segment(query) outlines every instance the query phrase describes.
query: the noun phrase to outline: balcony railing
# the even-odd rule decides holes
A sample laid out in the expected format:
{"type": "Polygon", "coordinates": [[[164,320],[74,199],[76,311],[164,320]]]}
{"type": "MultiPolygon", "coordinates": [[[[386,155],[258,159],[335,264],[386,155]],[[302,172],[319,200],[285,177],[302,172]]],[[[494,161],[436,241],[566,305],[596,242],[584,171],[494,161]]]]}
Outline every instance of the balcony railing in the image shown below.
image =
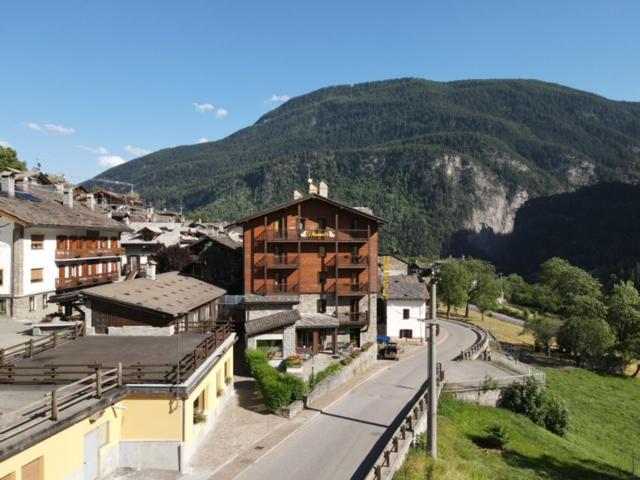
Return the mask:
{"type": "Polygon", "coordinates": [[[267,255],[266,257],[262,257],[257,263],[256,261],[256,266],[260,267],[277,268],[297,268],[299,264],[299,259],[298,255],[267,255]]]}
{"type": "Polygon", "coordinates": [[[364,268],[368,266],[368,256],[352,255],[338,255],[338,267],[343,267],[364,268]]]}
{"type": "Polygon", "coordinates": [[[267,284],[269,285],[264,285],[255,290],[257,294],[266,295],[270,295],[277,294],[275,295],[299,294],[299,284],[267,284]]]}
{"type": "Polygon", "coordinates": [[[98,274],[88,275],[78,277],[56,278],[56,289],[63,289],[79,287],[90,286],[95,284],[118,280],[119,276],[118,271],[98,274]]]}
{"type": "Polygon", "coordinates": [[[125,249],[120,247],[118,248],[88,248],[90,249],[83,248],[61,249],[56,249],[56,259],[74,259],[81,258],[104,257],[113,257],[125,255],[125,249]]]}
{"type": "Polygon", "coordinates": [[[369,235],[368,230],[338,230],[330,228],[324,229],[306,229],[302,230],[296,229],[288,229],[280,230],[268,229],[255,237],[255,241],[260,242],[265,240],[278,242],[287,241],[327,242],[338,241],[357,241],[361,242],[367,240],[369,235]]]}
{"type": "Polygon", "coordinates": [[[342,294],[346,295],[353,294],[364,294],[368,293],[368,283],[339,283],[337,287],[338,287],[338,294],[342,294]]]}
{"type": "Polygon", "coordinates": [[[357,324],[364,325],[369,322],[369,311],[365,311],[361,312],[338,312],[338,318],[341,324],[357,324]]]}

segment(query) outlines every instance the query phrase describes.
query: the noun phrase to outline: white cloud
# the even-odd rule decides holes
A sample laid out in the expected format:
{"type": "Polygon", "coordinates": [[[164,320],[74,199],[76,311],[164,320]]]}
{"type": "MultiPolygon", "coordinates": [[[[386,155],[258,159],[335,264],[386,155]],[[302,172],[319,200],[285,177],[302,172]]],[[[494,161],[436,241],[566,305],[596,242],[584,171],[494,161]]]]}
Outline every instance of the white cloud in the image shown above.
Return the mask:
{"type": "Polygon", "coordinates": [[[214,110],[215,109],[214,105],[213,105],[209,103],[200,103],[194,102],[193,105],[197,111],[202,112],[209,112],[214,110]]]}
{"type": "Polygon", "coordinates": [[[124,151],[136,156],[141,156],[146,155],[152,152],[152,150],[149,150],[141,147],[129,145],[127,145],[123,147],[124,151]]]}
{"type": "Polygon", "coordinates": [[[47,123],[43,125],[45,126],[44,127],[48,132],[57,134],[62,135],[67,135],[75,133],[75,129],[70,127],[65,127],[61,125],[51,123],[47,123]]]}
{"type": "Polygon", "coordinates": [[[220,108],[216,111],[216,117],[218,118],[222,118],[228,115],[228,111],[226,109],[220,108]]]}
{"type": "Polygon", "coordinates": [[[82,145],[78,145],[77,147],[93,154],[100,155],[108,155],[109,153],[108,149],[105,147],[93,147],[82,145]]]}
{"type": "Polygon", "coordinates": [[[272,94],[272,96],[265,102],[268,103],[282,103],[287,101],[291,98],[287,95],[282,95],[272,94]]]}
{"type": "Polygon", "coordinates": [[[197,143],[205,143],[209,142],[209,139],[205,137],[203,137],[199,139],[197,143]]]}
{"type": "Polygon", "coordinates": [[[28,128],[35,131],[46,132],[55,134],[60,135],[69,135],[75,133],[75,129],[70,127],[65,127],[61,125],[57,124],[50,123],[46,123],[42,125],[34,122],[29,122],[27,125],[28,128]]]}
{"type": "Polygon", "coordinates": [[[103,156],[99,156],[98,161],[101,166],[109,168],[117,166],[122,164],[126,162],[125,161],[122,157],[118,156],[110,156],[107,155],[103,156]]]}
{"type": "Polygon", "coordinates": [[[6,148],[11,148],[11,144],[8,142],[4,141],[0,141],[0,146],[6,148]]]}

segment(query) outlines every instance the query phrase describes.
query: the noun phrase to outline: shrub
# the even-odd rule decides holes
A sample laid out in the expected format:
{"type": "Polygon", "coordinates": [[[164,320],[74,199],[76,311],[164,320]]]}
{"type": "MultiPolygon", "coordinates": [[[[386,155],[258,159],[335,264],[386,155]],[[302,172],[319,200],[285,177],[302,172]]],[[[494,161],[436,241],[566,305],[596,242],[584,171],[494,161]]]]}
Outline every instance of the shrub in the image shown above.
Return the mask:
{"type": "Polygon", "coordinates": [[[335,363],[330,365],[325,369],[321,371],[314,375],[310,376],[309,381],[309,386],[311,389],[324,380],[330,376],[334,374],[342,368],[343,368],[343,364],[339,363],[335,363]]]}
{"type": "Polygon", "coordinates": [[[221,397],[224,393],[224,389],[222,388],[218,388],[217,391],[217,397],[221,397]]]}
{"type": "Polygon", "coordinates": [[[282,381],[287,384],[291,393],[291,400],[302,400],[303,396],[307,393],[307,387],[305,383],[302,379],[297,376],[290,374],[284,374],[282,377],[282,381]]]}
{"type": "Polygon", "coordinates": [[[356,350],[351,353],[351,357],[354,358],[354,359],[359,357],[362,353],[362,351],[358,350],[356,350]]]}
{"type": "Polygon", "coordinates": [[[361,347],[361,351],[366,351],[374,344],[371,342],[365,342],[361,347]]]}
{"type": "Polygon", "coordinates": [[[538,383],[530,377],[525,384],[513,384],[505,388],[499,405],[512,411],[526,416],[535,423],[559,435],[564,435],[568,427],[569,419],[569,413],[564,403],[549,393],[538,383]]]}
{"type": "Polygon", "coordinates": [[[501,449],[505,447],[507,443],[509,438],[508,434],[506,430],[503,426],[497,425],[487,428],[487,435],[485,439],[485,443],[488,448],[501,449]]]}
{"type": "Polygon", "coordinates": [[[196,424],[202,423],[206,422],[207,418],[205,415],[199,412],[195,412],[193,416],[193,423],[196,424]]]}
{"type": "Polygon", "coordinates": [[[353,359],[352,357],[346,357],[342,359],[340,363],[345,366],[346,366],[352,363],[353,359]]]}
{"type": "Polygon", "coordinates": [[[289,404],[292,396],[289,385],[276,376],[277,377],[269,377],[258,383],[260,391],[264,397],[265,405],[270,412],[275,412],[280,408],[289,404]]]}
{"type": "Polygon", "coordinates": [[[225,378],[225,381],[226,385],[230,385],[233,381],[233,377],[229,376],[225,378]]]}
{"type": "Polygon", "coordinates": [[[490,376],[487,374],[484,379],[482,387],[483,391],[496,390],[499,386],[499,385],[498,381],[494,379],[490,376]]]}
{"type": "Polygon", "coordinates": [[[245,356],[251,375],[255,377],[255,369],[259,366],[264,365],[268,365],[268,359],[267,355],[263,352],[259,350],[250,349],[245,352],[245,356]]]}

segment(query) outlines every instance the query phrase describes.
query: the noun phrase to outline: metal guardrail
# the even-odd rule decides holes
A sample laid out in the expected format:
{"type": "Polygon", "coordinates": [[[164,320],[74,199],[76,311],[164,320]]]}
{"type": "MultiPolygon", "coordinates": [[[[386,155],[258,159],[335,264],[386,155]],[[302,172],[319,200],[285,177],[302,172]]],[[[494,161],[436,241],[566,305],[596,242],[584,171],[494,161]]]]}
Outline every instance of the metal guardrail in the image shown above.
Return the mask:
{"type": "Polygon", "coordinates": [[[474,331],[479,336],[475,343],[470,347],[461,351],[460,355],[455,360],[475,359],[483,352],[487,350],[489,346],[490,336],[489,332],[478,326],[469,322],[465,322],[453,319],[447,319],[446,321],[458,324],[466,327],[474,331]]]}

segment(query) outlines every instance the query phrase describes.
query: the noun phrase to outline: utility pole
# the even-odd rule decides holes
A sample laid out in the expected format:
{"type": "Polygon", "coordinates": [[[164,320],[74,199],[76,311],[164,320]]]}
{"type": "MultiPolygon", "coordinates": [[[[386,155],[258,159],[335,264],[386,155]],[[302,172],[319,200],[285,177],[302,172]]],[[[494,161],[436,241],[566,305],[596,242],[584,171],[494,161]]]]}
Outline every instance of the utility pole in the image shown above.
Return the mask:
{"type": "Polygon", "coordinates": [[[437,397],[436,336],[437,326],[436,322],[437,318],[436,311],[437,306],[436,295],[436,280],[434,277],[431,284],[431,321],[429,324],[429,379],[428,424],[427,428],[428,432],[428,439],[427,446],[429,455],[433,458],[437,458],[437,397]]]}

